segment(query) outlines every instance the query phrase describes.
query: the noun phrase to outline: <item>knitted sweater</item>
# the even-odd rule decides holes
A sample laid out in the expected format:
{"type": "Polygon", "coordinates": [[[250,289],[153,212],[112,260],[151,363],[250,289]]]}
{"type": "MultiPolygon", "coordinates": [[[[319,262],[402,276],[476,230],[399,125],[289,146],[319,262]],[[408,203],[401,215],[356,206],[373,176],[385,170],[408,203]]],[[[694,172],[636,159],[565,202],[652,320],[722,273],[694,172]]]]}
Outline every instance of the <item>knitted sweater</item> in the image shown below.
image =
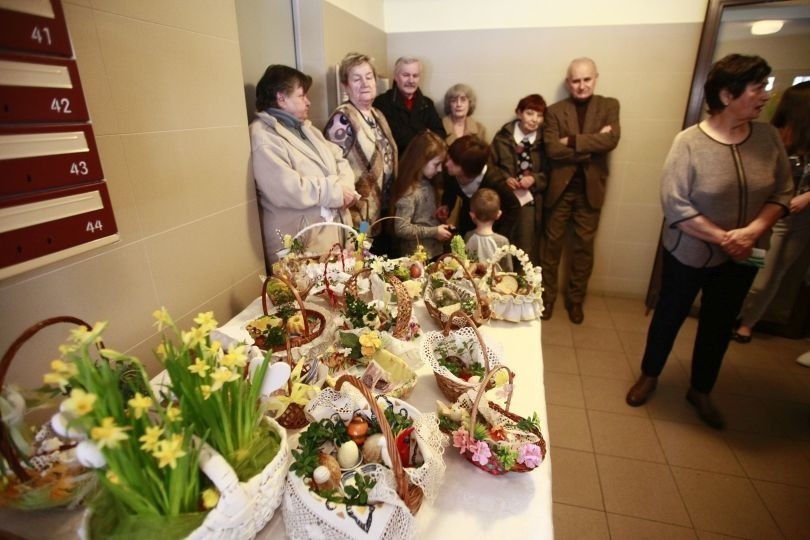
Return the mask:
{"type": "MultiPolygon", "coordinates": [[[[738,144],[725,144],[715,140],[697,126],[692,126],[677,134],[665,162],[661,182],[661,198],[665,219],[662,241],[664,248],[684,264],[698,268],[715,266],[725,262],[729,258],[719,246],[694,237],[676,227],[681,222],[703,215],[725,231],[745,227],[756,217],[765,203],[775,203],[787,208],[793,189],[788,160],[777,130],[768,124],[753,122],[751,132],[746,140],[738,144]]],[[[760,244],[767,244],[767,238],[762,238],[760,244]]]]}

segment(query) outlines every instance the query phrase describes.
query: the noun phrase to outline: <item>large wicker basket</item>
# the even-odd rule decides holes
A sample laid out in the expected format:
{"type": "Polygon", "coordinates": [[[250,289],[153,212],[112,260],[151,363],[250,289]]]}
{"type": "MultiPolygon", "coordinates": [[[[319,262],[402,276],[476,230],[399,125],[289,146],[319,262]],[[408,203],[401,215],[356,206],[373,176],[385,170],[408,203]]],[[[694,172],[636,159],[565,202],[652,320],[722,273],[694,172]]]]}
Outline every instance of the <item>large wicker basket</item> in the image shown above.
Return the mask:
{"type": "Polygon", "coordinates": [[[484,373],[486,374],[499,365],[500,361],[495,353],[488,347],[473,321],[464,311],[458,311],[445,321],[443,330],[439,332],[429,332],[423,338],[421,346],[422,360],[432,367],[437,384],[443,395],[450,401],[454,401],[462,394],[471,389],[478,388],[482,382],[469,382],[453,375],[446,367],[442,366],[436,353],[442,342],[454,339],[471,345],[478,354],[471,354],[473,361],[478,357],[479,363],[484,366],[484,373]],[[465,321],[467,325],[453,331],[453,320],[465,321]]]}
{"type": "MultiPolygon", "coordinates": [[[[402,339],[407,339],[409,334],[412,311],[412,304],[410,296],[401,281],[391,274],[374,274],[380,276],[384,282],[391,286],[393,293],[396,298],[397,314],[393,325],[389,331],[395,338],[402,339]]],[[[358,280],[363,277],[372,275],[373,270],[369,268],[364,268],[354,274],[346,285],[346,291],[354,297],[360,297],[360,293],[358,285],[358,280]]]]}
{"type": "MultiPolygon", "coordinates": [[[[485,388],[492,382],[495,374],[502,369],[508,373],[510,388],[513,383],[514,373],[505,366],[501,365],[496,367],[489,371],[476,392],[470,391],[463,395],[456,403],[470,411],[470,424],[464,427],[469,434],[473,434],[478,418],[481,402],[486,392],[485,388]],[[474,394],[473,400],[470,405],[470,398],[474,394]]],[[[511,472],[528,472],[535,469],[522,463],[516,462],[507,468],[498,460],[494,452],[486,464],[482,464],[475,460],[472,452],[468,449],[464,449],[461,454],[471,463],[477,467],[493,475],[501,475],[511,472]]],[[[509,390],[506,400],[505,407],[501,407],[497,403],[487,400],[487,407],[515,425],[524,419],[509,411],[512,394],[509,390]]],[[[532,443],[539,447],[540,461],[544,459],[546,452],[546,444],[540,430],[533,426],[528,432],[536,442],[532,443]]]]}
{"type": "Polygon", "coordinates": [[[492,318],[514,322],[534,320],[540,317],[543,311],[541,276],[541,271],[539,267],[533,267],[529,258],[522,250],[513,245],[506,245],[499,248],[488,262],[490,266],[490,273],[482,279],[481,292],[487,297],[492,313],[492,318]],[[507,279],[511,276],[518,277],[515,273],[501,273],[498,262],[505,256],[514,256],[522,267],[523,275],[521,279],[525,280],[528,285],[528,290],[523,293],[506,293],[498,290],[497,282],[502,279],[507,279]]]}
{"type": "MultiPolygon", "coordinates": [[[[74,506],[80,503],[95,485],[96,474],[78,465],[67,467],[57,461],[50,462],[51,452],[44,453],[32,460],[32,456],[23,455],[13,439],[10,426],[6,425],[5,420],[0,419],[0,459],[4,459],[10,470],[10,474],[3,483],[4,488],[0,495],[0,507],[4,506],[25,509],[39,509],[63,506],[74,506]],[[40,468],[35,468],[31,465],[35,462],[41,462],[40,468]]],[[[0,361],[0,390],[4,387],[5,378],[13,360],[25,343],[42,330],[55,324],[66,323],[84,327],[89,330],[91,326],[82,320],[71,316],[57,316],[39,322],[26,329],[9,347],[0,361]]],[[[63,445],[56,451],[60,452],[69,450],[77,444],[73,441],[62,440],[63,445]]],[[[20,417],[24,416],[24,403],[16,403],[20,417]]],[[[43,426],[43,432],[48,431],[47,426],[43,426]]],[[[103,349],[103,343],[99,343],[98,347],[103,349]]]]}

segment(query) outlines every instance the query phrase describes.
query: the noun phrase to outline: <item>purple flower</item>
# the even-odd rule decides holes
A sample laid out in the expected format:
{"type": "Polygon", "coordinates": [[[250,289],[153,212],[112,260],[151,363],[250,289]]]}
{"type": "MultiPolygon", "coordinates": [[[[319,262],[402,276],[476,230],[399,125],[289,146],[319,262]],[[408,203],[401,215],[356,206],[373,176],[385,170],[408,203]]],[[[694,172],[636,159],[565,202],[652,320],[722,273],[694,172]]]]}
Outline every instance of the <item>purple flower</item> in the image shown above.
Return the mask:
{"type": "Polygon", "coordinates": [[[491,451],[488,445],[483,441],[478,441],[468,445],[469,450],[472,454],[472,460],[482,465],[487,465],[491,456],[491,451]]]}
{"type": "Polygon", "coordinates": [[[523,464],[529,468],[536,468],[543,460],[539,446],[535,444],[527,444],[520,447],[517,462],[523,464]]]}

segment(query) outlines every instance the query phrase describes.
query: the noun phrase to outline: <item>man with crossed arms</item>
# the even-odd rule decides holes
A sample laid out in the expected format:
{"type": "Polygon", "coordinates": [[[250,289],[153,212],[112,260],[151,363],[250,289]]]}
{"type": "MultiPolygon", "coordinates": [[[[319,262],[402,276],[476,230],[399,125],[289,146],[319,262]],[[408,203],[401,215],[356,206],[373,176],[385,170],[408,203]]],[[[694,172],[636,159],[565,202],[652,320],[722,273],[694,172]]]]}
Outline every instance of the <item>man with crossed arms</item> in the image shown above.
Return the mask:
{"type": "Polygon", "coordinates": [[[566,80],[569,97],[549,107],[546,113],[544,140],[547,155],[551,164],[551,175],[544,202],[546,208],[541,256],[544,289],[543,296],[545,308],[543,319],[551,318],[558,290],[558,269],[567,229],[570,223],[573,231],[568,272],[569,280],[565,296],[565,305],[572,323],[581,324],[585,318],[582,306],[593,266],[594,241],[604,200],[608,173],[607,156],[617,145],[620,137],[619,100],[594,94],[598,73],[594,61],[589,58],[577,58],[569,64],[566,80]]]}

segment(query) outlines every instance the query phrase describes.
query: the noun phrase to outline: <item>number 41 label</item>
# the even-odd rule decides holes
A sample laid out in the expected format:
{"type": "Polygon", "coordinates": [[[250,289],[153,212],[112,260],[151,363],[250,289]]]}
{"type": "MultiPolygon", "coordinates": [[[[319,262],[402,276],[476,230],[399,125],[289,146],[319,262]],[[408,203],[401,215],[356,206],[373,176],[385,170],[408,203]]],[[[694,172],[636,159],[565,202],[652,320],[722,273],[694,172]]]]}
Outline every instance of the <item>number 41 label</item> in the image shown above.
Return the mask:
{"type": "Polygon", "coordinates": [[[102,231],[103,229],[103,225],[101,221],[102,220],[95,220],[95,222],[93,221],[88,221],[86,227],[86,232],[94,233],[97,231],[102,231]]]}

